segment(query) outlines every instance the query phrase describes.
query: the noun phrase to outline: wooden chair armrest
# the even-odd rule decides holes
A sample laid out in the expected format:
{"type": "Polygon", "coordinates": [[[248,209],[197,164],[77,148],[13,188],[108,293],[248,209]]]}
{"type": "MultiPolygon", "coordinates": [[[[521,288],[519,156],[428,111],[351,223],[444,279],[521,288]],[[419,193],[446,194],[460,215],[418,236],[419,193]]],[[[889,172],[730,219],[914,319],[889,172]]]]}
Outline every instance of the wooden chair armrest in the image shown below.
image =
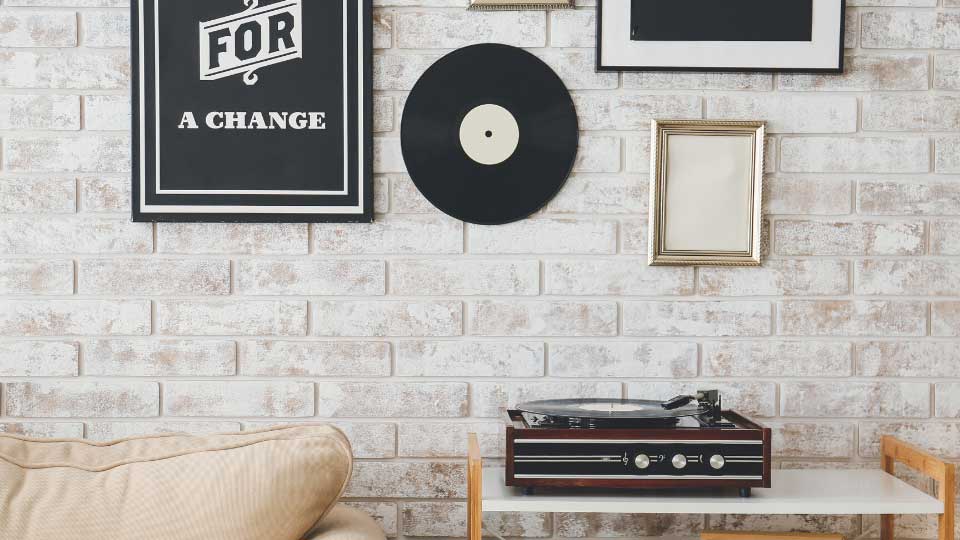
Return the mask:
{"type": "Polygon", "coordinates": [[[792,533],[770,532],[733,532],[711,531],[703,531],[700,536],[701,540],[844,540],[843,536],[839,534],[821,533],[792,533]]]}
{"type": "MultiPolygon", "coordinates": [[[[899,462],[936,481],[938,488],[937,498],[944,503],[944,513],[939,516],[939,533],[938,540],[954,540],[956,494],[955,489],[956,466],[937,457],[932,454],[892,436],[886,435],[881,437],[881,454],[883,470],[892,475],[895,471],[895,464],[899,462]]],[[[894,526],[894,516],[884,514],[881,518],[881,540],[893,540],[894,526]]]]}
{"type": "Polygon", "coordinates": [[[482,505],[482,458],[476,433],[468,433],[467,469],[467,532],[469,540],[477,540],[481,539],[482,505]]]}

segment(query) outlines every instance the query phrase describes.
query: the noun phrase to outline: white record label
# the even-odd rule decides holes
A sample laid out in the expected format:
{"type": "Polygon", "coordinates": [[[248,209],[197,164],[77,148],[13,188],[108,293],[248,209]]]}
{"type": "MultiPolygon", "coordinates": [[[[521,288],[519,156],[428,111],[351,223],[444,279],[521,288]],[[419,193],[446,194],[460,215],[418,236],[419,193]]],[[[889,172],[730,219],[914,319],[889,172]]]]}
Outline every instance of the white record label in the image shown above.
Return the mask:
{"type": "Polygon", "coordinates": [[[512,113],[499,105],[491,104],[484,104],[474,108],[465,116],[461,124],[459,135],[461,146],[468,157],[479,164],[488,165],[497,165],[509,159],[515,152],[519,144],[520,136],[518,123],[512,113]]]}

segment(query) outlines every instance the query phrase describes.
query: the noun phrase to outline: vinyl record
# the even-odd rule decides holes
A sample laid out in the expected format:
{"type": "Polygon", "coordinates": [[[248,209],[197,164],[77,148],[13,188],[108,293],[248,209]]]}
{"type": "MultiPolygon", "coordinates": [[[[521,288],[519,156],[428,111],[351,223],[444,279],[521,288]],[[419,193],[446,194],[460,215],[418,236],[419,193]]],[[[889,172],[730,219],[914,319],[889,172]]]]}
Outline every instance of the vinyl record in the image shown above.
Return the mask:
{"type": "Polygon", "coordinates": [[[495,44],[480,44],[459,49],[441,58],[424,73],[411,92],[405,104],[401,129],[402,152],[409,174],[420,191],[432,204],[445,213],[466,222],[489,225],[509,223],[529,216],[541,208],[559,192],[573,167],[578,145],[578,126],[575,108],[569,93],[558,76],[537,57],[519,48],[495,44]]]}

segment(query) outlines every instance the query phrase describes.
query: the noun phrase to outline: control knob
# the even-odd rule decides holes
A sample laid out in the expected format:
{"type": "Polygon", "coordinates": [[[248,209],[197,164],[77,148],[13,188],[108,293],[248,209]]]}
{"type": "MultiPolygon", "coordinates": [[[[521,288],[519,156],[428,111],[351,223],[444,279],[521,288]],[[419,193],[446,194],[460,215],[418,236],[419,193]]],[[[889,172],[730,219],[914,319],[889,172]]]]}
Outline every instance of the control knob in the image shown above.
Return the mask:
{"type": "Polygon", "coordinates": [[[687,459],[684,455],[680,454],[675,454],[672,459],[672,465],[677,469],[682,469],[686,467],[687,463],[687,459]]]}
{"type": "Polygon", "coordinates": [[[639,469],[644,469],[648,468],[651,462],[650,458],[645,454],[639,454],[635,457],[634,462],[635,466],[639,469]]]}
{"type": "Polygon", "coordinates": [[[721,455],[717,454],[710,457],[709,462],[710,465],[713,469],[718,470],[724,467],[725,463],[725,458],[721,455]]]}

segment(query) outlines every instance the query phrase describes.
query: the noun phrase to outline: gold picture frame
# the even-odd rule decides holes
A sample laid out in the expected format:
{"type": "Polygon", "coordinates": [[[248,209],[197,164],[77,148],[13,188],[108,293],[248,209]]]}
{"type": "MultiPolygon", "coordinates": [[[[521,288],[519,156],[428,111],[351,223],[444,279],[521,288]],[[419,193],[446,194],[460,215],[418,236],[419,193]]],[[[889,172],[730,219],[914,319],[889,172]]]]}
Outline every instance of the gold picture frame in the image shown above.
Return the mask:
{"type": "Polygon", "coordinates": [[[470,0],[468,10],[483,10],[487,11],[508,10],[537,10],[560,9],[570,9],[574,8],[574,0],[470,0]]]}
{"type": "Polygon", "coordinates": [[[649,265],[701,266],[759,266],[761,261],[762,194],[763,184],[765,122],[756,121],[653,120],[651,130],[649,265]]]}

